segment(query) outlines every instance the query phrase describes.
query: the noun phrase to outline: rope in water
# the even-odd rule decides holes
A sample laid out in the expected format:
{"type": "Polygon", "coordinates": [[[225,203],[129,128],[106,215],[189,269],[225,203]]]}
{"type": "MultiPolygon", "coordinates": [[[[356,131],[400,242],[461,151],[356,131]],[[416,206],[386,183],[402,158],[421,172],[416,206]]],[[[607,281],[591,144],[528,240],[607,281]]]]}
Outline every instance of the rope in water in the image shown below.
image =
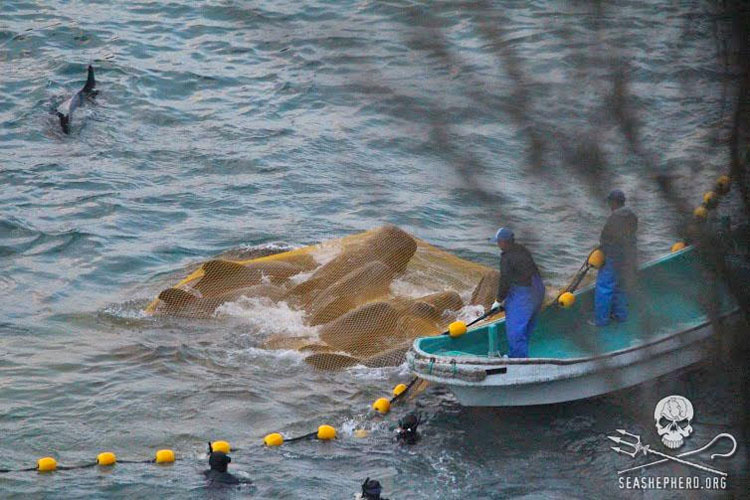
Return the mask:
{"type": "MultiPolygon", "coordinates": [[[[83,464],[63,466],[58,464],[57,460],[51,456],[38,459],[36,467],[31,467],[15,469],[0,469],[0,473],[12,473],[33,471],[44,472],[49,472],[57,470],[71,470],[91,468],[97,465],[107,467],[117,464],[170,464],[178,461],[173,450],[165,449],[156,452],[155,458],[143,460],[118,460],[113,452],[104,452],[99,454],[96,461],[83,464]]],[[[329,425],[320,425],[316,431],[296,437],[285,439],[278,433],[270,434],[264,437],[263,444],[268,447],[275,447],[281,444],[314,439],[325,441],[334,440],[338,436],[335,428],[329,425]]],[[[393,391],[394,395],[390,400],[386,399],[387,408],[377,405],[373,405],[374,409],[380,414],[388,413],[391,404],[404,397],[419,379],[415,377],[407,384],[398,384],[393,391]]],[[[238,452],[241,448],[232,448],[227,441],[209,442],[209,452],[218,451],[229,453],[233,450],[238,452]]]]}
{"type": "Polygon", "coordinates": [[[161,464],[170,464],[176,461],[174,451],[167,449],[156,451],[155,458],[144,460],[118,460],[113,452],[103,452],[98,455],[96,461],[75,465],[59,465],[56,459],[52,457],[45,457],[38,459],[36,467],[32,467],[15,469],[0,469],[0,473],[11,473],[32,471],[47,472],[58,470],[73,470],[91,468],[98,465],[106,467],[113,466],[117,463],[124,464],[148,464],[152,463],[161,464]]]}

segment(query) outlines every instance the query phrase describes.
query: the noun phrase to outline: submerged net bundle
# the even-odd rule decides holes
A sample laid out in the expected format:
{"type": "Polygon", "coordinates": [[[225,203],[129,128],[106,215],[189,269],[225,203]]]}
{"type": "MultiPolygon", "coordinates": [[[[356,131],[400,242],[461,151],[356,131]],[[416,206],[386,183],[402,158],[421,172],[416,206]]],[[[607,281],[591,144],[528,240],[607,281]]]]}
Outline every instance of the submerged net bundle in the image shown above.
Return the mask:
{"type": "Polygon", "coordinates": [[[301,335],[277,334],[264,339],[263,346],[270,349],[295,349],[310,354],[305,360],[317,368],[333,370],[356,364],[383,366],[400,364],[413,338],[441,333],[458,317],[477,316],[490,307],[495,298],[499,279],[498,270],[459,258],[414,237],[391,225],[286,252],[248,260],[213,260],[206,262],[174,287],[163,290],[147,309],[147,313],[211,319],[224,304],[257,297],[267,303],[280,304],[303,313],[305,327],[301,335]]]}

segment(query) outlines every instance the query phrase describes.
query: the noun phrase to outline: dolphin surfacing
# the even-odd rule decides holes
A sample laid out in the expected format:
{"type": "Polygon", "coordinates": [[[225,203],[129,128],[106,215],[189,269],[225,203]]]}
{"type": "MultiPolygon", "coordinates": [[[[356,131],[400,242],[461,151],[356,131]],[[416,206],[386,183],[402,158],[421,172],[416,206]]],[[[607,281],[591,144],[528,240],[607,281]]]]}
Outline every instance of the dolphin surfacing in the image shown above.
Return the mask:
{"type": "Polygon", "coordinates": [[[93,66],[89,65],[88,70],[87,80],[83,88],[77,92],[58,107],[56,114],[58,116],[62,130],[66,134],[70,134],[70,125],[73,113],[84,101],[85,98],[90,96],[92,97],[97,93],[94,89],[96,85],[93,66]]]}

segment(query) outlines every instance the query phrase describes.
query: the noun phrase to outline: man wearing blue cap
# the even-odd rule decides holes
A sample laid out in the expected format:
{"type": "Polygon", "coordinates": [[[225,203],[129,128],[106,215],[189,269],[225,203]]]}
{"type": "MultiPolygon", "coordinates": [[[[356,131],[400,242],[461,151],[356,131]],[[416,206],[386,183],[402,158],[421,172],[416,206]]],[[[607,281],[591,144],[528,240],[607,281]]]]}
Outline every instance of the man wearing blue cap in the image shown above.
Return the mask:
{"type": "Polygon", "coordinates": [[[607,198],[611,213],[601,233],[600,240],[600,248],[605,256],[605,262],[598,272],[595,291],[595,311],[594,325],[599,326],[606,326],[613,319],[619,322],[627,321],[628,309],[628,304],[626,292],[635,277],[637,261],[636,233],[638,225],[638,219],[635,213],[629,208],[625,206],[625,195],[619,188],[610,192],[607,198]]]}
{"type": "Polygon", "coordinates": [[[538,269],[529,251],[523,246],[515,242],[513,230],[504,227],[499,229],[490,241],[496,243],[501,250],[501,275],[496,301],[492,306],[492,310],[499,310],[501,302],[505,301],[506,319],[506,333],[508,341],[510,358],[527,358],[529,339],[532,332],[535,327],[544,296],[544,286],[538,269]]]}

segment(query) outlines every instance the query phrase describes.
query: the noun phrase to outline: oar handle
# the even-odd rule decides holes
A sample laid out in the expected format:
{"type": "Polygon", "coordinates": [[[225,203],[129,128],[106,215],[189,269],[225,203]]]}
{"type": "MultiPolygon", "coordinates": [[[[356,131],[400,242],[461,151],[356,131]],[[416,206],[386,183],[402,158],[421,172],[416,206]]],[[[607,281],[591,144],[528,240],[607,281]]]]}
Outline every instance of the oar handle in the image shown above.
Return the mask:
{"type": "MultiPolygon", "coordinates": [[[[505,310],[502,306],[497,309],[491,309],[479,317],[466,324],[467,327],[474,325],[478,322],[483,320],[490,316],[505,310]]],[[[446,330],[440,335],[450,335],[450,330],[446,330]]]]}
{"type": "Polygon", "coordinates": [[[390,400],[390,403],[393,403],[405,396],[412,387],[419,379],[419,378],[415,376],[409,383],[404,391],[403,391],[397,395],[393,396],[390,400]]]}
{"type": "Polygon", "coordinates": [[[471,326],[480,321],[483,320],[492,315],[505,311],[504,307],[501,306],[496,309],[491,309],[486,313],[467,324],[467,327],[471,326]]]}

